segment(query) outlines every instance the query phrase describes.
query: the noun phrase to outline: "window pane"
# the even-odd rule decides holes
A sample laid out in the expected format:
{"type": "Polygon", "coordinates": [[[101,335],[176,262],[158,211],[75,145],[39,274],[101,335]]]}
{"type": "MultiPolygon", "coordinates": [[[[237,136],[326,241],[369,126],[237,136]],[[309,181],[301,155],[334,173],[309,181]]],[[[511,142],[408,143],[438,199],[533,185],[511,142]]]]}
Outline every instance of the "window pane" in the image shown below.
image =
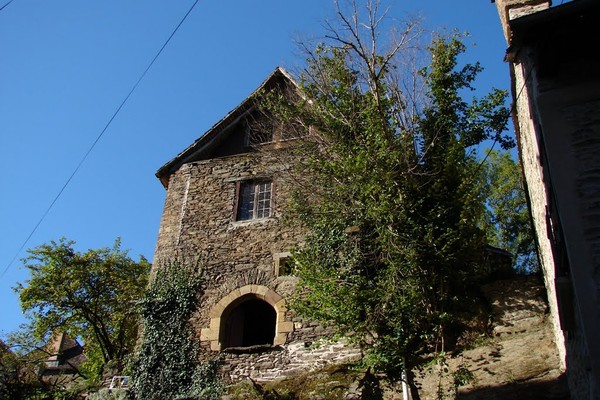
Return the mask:
{"type": "Polygon", "coordinates": [[[254,218],[254,197],[255,185],[251,182],[245,182],[240,185],[239,199],[238,200],[237,220],[248,220],[254,218]]]}
{"type": "Polygon", "coordinates": [[[257,191],[257,218],[265,218],[270,216],[270,212],[271,192],[271,182],[263,182],[257,184],[256,193],[257,191]]]}

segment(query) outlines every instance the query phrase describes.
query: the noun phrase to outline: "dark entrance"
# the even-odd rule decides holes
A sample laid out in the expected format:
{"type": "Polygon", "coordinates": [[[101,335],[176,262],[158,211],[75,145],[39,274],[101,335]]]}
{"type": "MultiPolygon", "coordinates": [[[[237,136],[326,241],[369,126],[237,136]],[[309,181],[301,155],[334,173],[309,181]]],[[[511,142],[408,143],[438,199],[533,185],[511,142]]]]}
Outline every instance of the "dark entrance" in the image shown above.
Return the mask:
{"type": "Polygon", "coordinates": [[[275,337],[276,319],[276,313],[273,307],[265,301],[255,298],[250,298],[231,309],[228,315],[225,319],[224,331],[222,331],[223,337],[221,341],[223,348],[236,347],[247,347],[257,345],[272,345],[275,337]]]}

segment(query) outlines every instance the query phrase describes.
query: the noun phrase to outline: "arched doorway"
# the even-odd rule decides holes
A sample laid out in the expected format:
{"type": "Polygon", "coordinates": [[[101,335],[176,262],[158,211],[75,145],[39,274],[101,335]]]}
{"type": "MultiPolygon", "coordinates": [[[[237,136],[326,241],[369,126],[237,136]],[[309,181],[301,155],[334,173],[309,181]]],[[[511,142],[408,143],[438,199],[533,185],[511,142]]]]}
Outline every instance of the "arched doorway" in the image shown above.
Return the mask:
{"type": "MultiPolygon", "coordinates": [[[[200,334],[201,341],[208,342],[211,350],[219,351],[229,347],[238,347],[234,343],[244,343],[243,334],[244,324],[252,329],[252,321],[259,321],[256,317],[252,318],[252,312],[257,312],[258,315],[269,315],[269,312],[260,313],[262,306],[252,307],[252,304],[256,305],[261,303],[251,303],[245,307],[250,308],[250,315],[248,324],[245,323],[246,318],[231,316],[233,312],[245,303],[251,300],[258,300],[263,302],[275,312],[275,335],[270,343],[275,346],[285,344],[287,339],[287,334],[294,330],[294,323],[286,319],[286,309],[285,300],[282,296],[265,286],[253,284],[249,284],[233,290],[212,306],[209,312],[210,324],[202,328],[200,334]],[[229,326],[238,324],[238,328],[227,328],[229,319],[229,326]],[[223,341],[234,337],[238,340],[229,340],[228,344],[223,341]],[[237,335],[231,334],[237,331],[237,335]]],[[[272,326],[269,318],[265,317],[262,323],[257,325],[263,326],[264,331],[271,332],[272,326]]],[[[246,311],[243,307],[239,312],[246,311]]]]}
{"type": "Polygon", "coordinates": [[[222,348],[241,347],[246,347],[258,345],[273,345],[276,332],[276,328],[277,314],[274,308],[267,302],[252,295],[248,295],[240,298],[225,310],[221,319],[221,336],[220,340],[222,348]]]}

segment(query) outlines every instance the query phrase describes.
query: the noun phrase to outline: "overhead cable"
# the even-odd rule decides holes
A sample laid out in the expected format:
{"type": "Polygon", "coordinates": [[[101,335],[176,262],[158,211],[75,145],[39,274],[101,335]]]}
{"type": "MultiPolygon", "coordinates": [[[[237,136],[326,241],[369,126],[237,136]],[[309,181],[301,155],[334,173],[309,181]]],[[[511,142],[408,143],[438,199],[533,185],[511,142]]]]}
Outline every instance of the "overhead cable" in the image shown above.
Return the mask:
{"type": "MultiPolygon", "coordinates": [[[[84,155],[68,178],[52,201],[11,260],[0,275],[0,279],[4,276],[27,244],[63,193],[71,181],[102,137],[121,110],[155,62],[165,48],[200,0],[195,0],[194,2],[167,39],[140,76],[129,92],[114,112],[99,134],[84,155]]],[[[15,0],[10,0],[9,3],[5,4],[0,11],[9,4],[15,0]]]]}
{"type": "Polygon", "coordinates": [[[1,7],[0,8],[0,12],[10,4],[15,0],[9,0],[8,2],[1,7]]]}

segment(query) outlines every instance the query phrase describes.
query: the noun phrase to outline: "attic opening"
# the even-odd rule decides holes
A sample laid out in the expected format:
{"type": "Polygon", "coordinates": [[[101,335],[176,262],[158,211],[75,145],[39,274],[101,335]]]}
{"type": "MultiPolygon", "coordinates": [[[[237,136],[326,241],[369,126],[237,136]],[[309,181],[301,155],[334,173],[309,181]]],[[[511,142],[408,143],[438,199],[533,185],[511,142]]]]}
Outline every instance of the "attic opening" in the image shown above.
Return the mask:
{"type": "Polygon", "coordinates": [[[275,138],[275,134],[277,125],[273,115],[266,111],[256,111],[253,113],[249,114],[245,122],[245,131],[246,135],[245,140],[247,146],[251,147],[272,142],[275,138]]]}
{"type": "Polygon", "coordinates": [[[248,295],[241,298],[225,310],[221,319],[221,335],[220,340],[222,349],[237,347],[248,347],[262,345],[273,345],[276,332],[276,328],[277,314],[274,308],[267,302],[252,295],[248,295]]]}

